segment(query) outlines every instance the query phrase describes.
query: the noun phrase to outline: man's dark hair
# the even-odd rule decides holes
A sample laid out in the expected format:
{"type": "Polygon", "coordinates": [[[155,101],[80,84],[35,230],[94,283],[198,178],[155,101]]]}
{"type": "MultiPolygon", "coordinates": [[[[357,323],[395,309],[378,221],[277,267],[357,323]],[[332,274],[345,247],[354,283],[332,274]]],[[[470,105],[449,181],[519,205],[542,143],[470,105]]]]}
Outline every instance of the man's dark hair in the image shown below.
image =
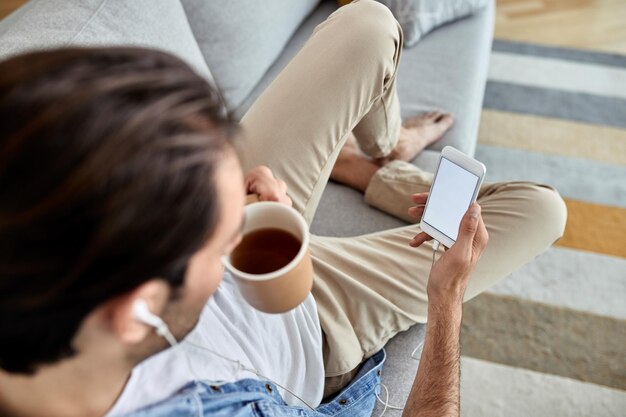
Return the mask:
{"type": "Polygon", "coordinates": [[[52,363],[74,354],[71,342],[85,315],[106,300],[129,291],[151,278],[163,278],[175,289],[181,286],[188,260],[211,236],[220,217],[214,173],[236,127],[224,114],[219,97],[209,84],[179,59],[166,53],[140,48],[73,48],[29,53],[0,62],[0,367],[10,372],[33,373],[40,364],[52,363]]]}

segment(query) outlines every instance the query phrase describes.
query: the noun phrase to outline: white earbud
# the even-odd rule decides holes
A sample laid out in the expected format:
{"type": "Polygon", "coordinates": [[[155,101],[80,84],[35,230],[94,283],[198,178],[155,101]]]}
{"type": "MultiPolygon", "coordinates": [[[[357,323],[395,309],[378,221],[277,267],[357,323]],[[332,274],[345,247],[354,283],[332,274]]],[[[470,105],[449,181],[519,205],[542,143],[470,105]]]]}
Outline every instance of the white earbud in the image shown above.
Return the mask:
{"type": "Polygon", "coordinates": [[[135,319],[143,323],[152,327],[157,328],[164,324],[163,320],[159,317],[151,312],[148,307],[147,302],[141,298],[134,301],[133,308],[133,315],[135,319]]]}
{"type": "Polygon", "coordinates": [[[149,310],[147,303],[144,299],[139,298],[133,302],[133,317],[138,321],[154,328],[157,334],[165,338],[171,346],[175,346],[177,342],[171,333],[166,323],[158,316],[149,310]]]}

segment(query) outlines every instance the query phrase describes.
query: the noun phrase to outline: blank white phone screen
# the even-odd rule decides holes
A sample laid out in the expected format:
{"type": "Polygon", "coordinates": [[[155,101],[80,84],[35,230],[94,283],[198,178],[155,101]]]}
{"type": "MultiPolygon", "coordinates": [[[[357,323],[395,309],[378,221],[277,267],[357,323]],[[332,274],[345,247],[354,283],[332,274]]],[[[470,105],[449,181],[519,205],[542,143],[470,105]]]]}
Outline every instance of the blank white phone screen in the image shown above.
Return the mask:
{"type": "Polygon", "coordinates": [[[469,207],[477,184],[480,178],[447,159],[442,158],[440,164],[435,180],[430,192],[428,200],[428,206],[424,214],[423,220],[430,225],[455,241],[457,240],[459,226],[463,216],[469,207]]]}

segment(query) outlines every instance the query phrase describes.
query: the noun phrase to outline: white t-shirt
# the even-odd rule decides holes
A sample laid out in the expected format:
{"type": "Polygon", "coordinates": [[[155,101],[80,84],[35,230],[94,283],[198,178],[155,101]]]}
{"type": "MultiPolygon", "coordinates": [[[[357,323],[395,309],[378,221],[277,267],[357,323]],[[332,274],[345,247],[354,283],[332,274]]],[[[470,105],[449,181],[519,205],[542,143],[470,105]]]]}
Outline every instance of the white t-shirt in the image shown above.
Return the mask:
{"type": "MultiPolygon", "coordinates": [[[[222,282],[203,310],[198,324],[186,339],[211,349],[254,369],[282,385],[287,387],[313,406],[319,405],[323,396],[324,375],[321,328],[314,298],[309,294],[303,303],[285,314],[267,314],[258,311],[246,303],[238,291],[231,275],[226,271],[222,282]]],[[[147,359],[134,368],[122,394],[106,416],[113,417],[168,398],[183,386],[198,377],[212,381],[234,381],[246,378],[261,378],[248,371],[237,371],[237,365],[212,354],[182,342],[178,347],[168,349],[147,359]],[[189,362],[195,371],[190,370],[184,355],[188,355],[189,362]]],[[[281,389],[281,394],[289,405],[302,405],[296,398],[281,389]]]]}

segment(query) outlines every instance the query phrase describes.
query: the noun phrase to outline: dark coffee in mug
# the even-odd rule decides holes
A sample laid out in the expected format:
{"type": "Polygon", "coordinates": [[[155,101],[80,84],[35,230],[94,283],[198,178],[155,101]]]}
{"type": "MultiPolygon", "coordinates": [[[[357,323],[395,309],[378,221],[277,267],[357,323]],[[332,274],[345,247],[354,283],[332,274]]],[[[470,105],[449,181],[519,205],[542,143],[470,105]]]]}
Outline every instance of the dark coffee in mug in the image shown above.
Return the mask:
{"type": "Polygon", "coordinates": [[[294,208],[281,203],[270,201],[261,201],[245,205],[245,220],[242,240],[236,248],[228,254],[221,257],[222,264],[231,274],[241,294],[248,304],[262,312],[276,314],[287,312],[301,304],[310,294],[313,283],[313,268],[309,248],[310,234],[308,225],[304,217],[294,208]]]}
{"type": "Polygon", "coordinates": [[[261,228],[248,233],[244,236],[239,244],[233,251],[230,256],[231,264],[240,271],[252,274],[263,274],[275,271],[285,266],[296,257],[301,247],[301,241],[291,233],[277,228],[261,228]]]}

